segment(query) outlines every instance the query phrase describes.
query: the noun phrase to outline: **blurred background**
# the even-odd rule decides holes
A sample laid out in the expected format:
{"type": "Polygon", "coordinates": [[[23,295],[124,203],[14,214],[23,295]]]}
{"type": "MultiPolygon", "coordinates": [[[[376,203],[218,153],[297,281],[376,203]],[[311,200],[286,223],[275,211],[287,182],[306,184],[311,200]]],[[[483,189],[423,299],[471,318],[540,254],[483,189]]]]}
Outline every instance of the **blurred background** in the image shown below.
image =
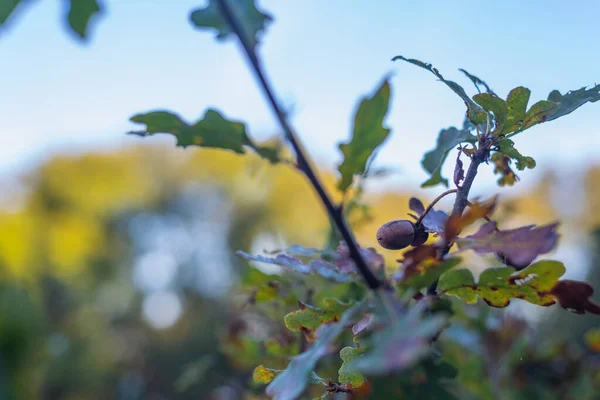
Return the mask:
{"type": "MultiPolygon", "coordinates": [[[[201,0],[104,0],[102,14],[93,20],[90,41],[81,43],[66,28],[63,1],[27,1],[0,30],[0,372],[0,398],[37,399],[161,399],[238,398],[260,356],[259,347],[240,350],[227,341],[240,328],[240,306],[251,293],[242,283],[265,283],[280,271],[260,265],[251,266],[234,256],[237,249],[258,253],[294,244],[323,247],[329,230],[326,216],[306,180],[290,167],[217,150],[175,148],[172,136],[142,139],[124,134],[135,127],[127,121],[131,115],[156,109],[172,109],[192,122],[209,106],[218,108],[231,118],[246,121],[251,134],[260,140],[272,140],[279,132],[235,44],[219,44],[208,34],[195,31],[188,21],[189,11],[204,4],[201,0]]],[[[379,1],[262,1],[258,3],[275,17],[259,51],[308,151],[313,155],[330,192],[337,198],[335,165],[341,160],[336,144],[349,138],[353,112],[360,97],[371,92],[384,74],[393,73],[393,101],[387,121],[394,131],[374,164],[389,172],[367,183],[364,200],[371,210],[353,222],[361,246],[378,248],[374,233],[382,223],[406,216],[410,196],[431,201],[443,188],[419,189],[427,174],[419,167],[422,154],[433,148],[440,128],[462,125],[464,107],[454,94],[423,70],[389,60],[399,54],[431,62],[447,77],[469,87],[456,68],[463,68],[483,79],[502,97],[519,84],[532,89],[532,104],[556,88],[562,92],[594,84],[598,78],[599,2],[506,2],[483,5],[473,1],[445,3],[379,1]]],[[[541,124],[516,138],[517,149],[538,161],[536,169],[521,172],[515,187],[498,188],[490,165],[477,179],[472,197],[500,194],[498,218],[503,228],[561,220],[559,247],[549,257],[567,265],[567,278],[585,280],[600,288],[600,196],[600,145],[598,105],[592,104],[547,125],[541,124]]],[[[561,309],[540,309],[516,300],[507,309],[549,338],[579,342],[589,327],[600,327],[599,317],[572,315],[561,309]]],[[[472,256],[469,265],[476,271],[494,264],[492,260],[472,256]]],[[[392,271],[399,253],[383,252],[392,271]]],[[[441,202],[439,208],[450,207],[450,200],[441,202]]]]}

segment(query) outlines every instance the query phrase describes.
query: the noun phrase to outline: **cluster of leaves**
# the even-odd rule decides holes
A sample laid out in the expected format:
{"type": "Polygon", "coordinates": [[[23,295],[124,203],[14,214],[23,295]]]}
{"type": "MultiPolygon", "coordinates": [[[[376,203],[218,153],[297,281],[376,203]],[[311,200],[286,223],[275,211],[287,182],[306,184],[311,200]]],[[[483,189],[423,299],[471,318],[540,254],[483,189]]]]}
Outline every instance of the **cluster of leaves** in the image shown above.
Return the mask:
{"type": "MultiPolygon", "coordinates": [[[[267,384],[266,393],[276,399],[294,399],[302,395],[310,384],[321,386],[323,398],[335,393],[352,393],[356,398],[369,397],[381,398],[405,395],[421,398],[452,398],[452,392],[445,383],[457,375],[453,367],[432,351],[453,315],[450,298],[454,297],[473,305],[479,296],[491,307],[504,308],[515,298],[542,306],[558,305],[572,312],[600,314],[600,306],[591,300],[593,289],[587,283],[560,279],[566,269],[561,262],[549,260],[533,261],[553,250],[558,242],[557,223],[501,231],[491,218],[497,204],[497,197],[484,202],[468,202],[469,190],[480,164],[492,161],[501,186],[514,184],[518,179],[512,164],[520,171],[536,167],[533,158],[522,155],[515,147],[512,137],[534,126],[566,115],[585,104],[600,100],[600,85],[563,94],[555,90],[547,98],[528,107],[531,92],[525,87],[513,88],[504,99],[495,94],[485,82],[466,71],[461,70],[474,84],[479,93],[471,97],[457,82],[448,80],[429,63],[398,56],[392,60],[402,60],[428,70],[462,99],[466,106],[466,117],[462,128],[451,127],[440,131],[435,149],[425,154],[421,164],[431,176],[422,186],[449,185],[449,180],[441,175],[442,168],[451,151],[459,145],[453,180],[456,187],[457,199],[452,214],[426,207],[416,198],[411,199],[409,207],[415,214],[409,226],[433,236],[437,241],[408,241],[413,247],[402,255],[398,269],[388,277],[383,257],[374,249],[356,248],[353,241],[341,242],[337,248],[312,249],[296,246],[268,255],[253,255],[239,250],[237,255],[249,261],[282,266],[281,278],[253,291],[247,303],[278,302],[290,307],[289,297],[281,298],[279,290],[290,276],[304,289],[305,298],[294,295],[298,309],[287,312],[283,319],[285,328],[302,339],[297,352],[292,346],[282,346],[272,352],[281,358],[292,357],[283,370],[259,364],[252,375],[257,383],[267,384]],[[484,270],[476,282],[471,270],[455,268],[462,262],[460,255],[469,250],[479,254],[494,254],[503,265],[484,270]],[[337,375],[323,374],[333,350],[339,351],[337,375]],[[338,296],[328,296],[312,291],[311,285],[317,280],[338,296]],[[474,234],[460,237],[461,233],[481,219],[488,220],[474,234]],[[377,279],[377,284],[362,285],[368,276],[362,268],[362,262],[377,279]],[[461,158],[463,154],[471,161],[466,175],[461,158]]],[[[307,172],[304,159],[296,148],[298,162],[284,159],[282,145],[259,145],[247,134],[245,123],[224,117],[218,110],[208,109],[199,121],[189,124],[172,111],[160,110],[137,114],[130,121],[144,125],[144,129],[130,133],[145,136],[164,133],[175,135],[179,147],[193,146],[222,149],[243,155],[248,148],[271,163],[289,162],[308,176],[319,193],[323,188],[307,172]]],[[[338,168],[340,174],[337,188],[344,195],[350,193],[357,176],[366,177],[376,152],[392,131],[384,122],[389,106],[391,91],[389,80],[384,78],[372,95],[361,99],[356,111],[350,141],[339,145],[343,158],[338,168]]],[[[254,0],[209,0],[206,7],[191,12],[190,21],[196,28],[214,30],[219,41],[234,36],[240,40],[268,93],[268,87],[260,73],[256,49],[272,17],[255,6],[254,0]]],[[[100,8],[95,0],[80,1],[70,0],[69,25],[80,37],[85,38],[89,21],[100,8]]],[[[347,203],[328,211],[341,229],[349,211],[341,212],[350,201],[344,196],[347,203]]],[[[0,23],[4,23],[21,1],[11,1],[0,7],[0,23]]],[[[285,115],[278,115],[285,129],[285,115]]]]}

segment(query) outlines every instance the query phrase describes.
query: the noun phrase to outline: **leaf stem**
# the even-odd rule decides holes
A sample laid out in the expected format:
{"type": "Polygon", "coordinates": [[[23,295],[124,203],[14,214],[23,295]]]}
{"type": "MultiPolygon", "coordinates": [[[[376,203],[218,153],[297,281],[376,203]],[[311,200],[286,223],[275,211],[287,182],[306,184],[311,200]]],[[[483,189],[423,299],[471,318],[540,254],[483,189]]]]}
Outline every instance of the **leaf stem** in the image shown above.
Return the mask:
{"type": "Polygon", "coordinates": [[[430,212],[434,205],[444,197],[450,194],[455,193],[459,190],[457,189],[451,189],[444,192],[435,198],[427,207],[414,224],[419,225],[427,214],[430,212]]]}
{"type": "Polygon", "coordinates": [[[231,7],[226,0],[219,0],[218,4],[222,15],[238,38],[258,80],[281,127],[286,138],[293,148],[297,158],[298,167],[306,176],[316,191],[327,211],[348,247],[350,254],[359,272],[370,289],[376,291],[383,285],[370,269],[361,255],[357,244],[350,230],[340,209],[334,206],[333,202],[325,191],[319,179],[311,167],[309,161],[289,123],[285,113],[276,99],[270,84],[265,76],[259,59],[245,33],[240,22],[234,15],[231,7]]]}
{"type": "MultiPolygon", "coordinates": [[[[480,146],[471,158],[471,162],[462,185],[457,189],[455,201],[452,212],[452,216],[461,216],[469,203],[468,198],[471,187],[477,174],[479,165],[488,159],[490,151],[484,146],[480,146]]],[[[427,295],[433,295],[437,294],[437,279],[427,290],[427,295]]],[[[443,249],[442,256],[446,255],[450,251],[450,246],[443,249]]]]}

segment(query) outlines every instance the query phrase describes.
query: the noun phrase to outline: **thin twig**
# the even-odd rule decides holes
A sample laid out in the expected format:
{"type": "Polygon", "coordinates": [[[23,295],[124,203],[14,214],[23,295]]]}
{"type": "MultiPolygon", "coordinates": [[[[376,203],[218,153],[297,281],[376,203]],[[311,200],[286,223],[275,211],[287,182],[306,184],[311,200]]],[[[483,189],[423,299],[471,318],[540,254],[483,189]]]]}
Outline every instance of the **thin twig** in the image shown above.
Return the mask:
{"type": "Polygon", "coordinates": [[[352,258],[358,270],[371,290],[378,290],[382,284],[372,272],[361,255],[357,244],[342,214],[341,210],[334,205],[310,165],[307,157],[301,147],[297,138],[292,129],[280,104],[276,99],[272,89],[263,72],[261,64],[240,23],[234,15],[230,6],[226,0],[219,0],[218,5],[224,18],[238,38],[258,80],[283,131],[286,138],[293,148],[297,158],[298,167],[307,177],[319,196],[327,211],[347,245],[352,258]]]}
{"type": "Polygon", "coordinates": [[[444,192],[434,199],[427,207],[414,224],[419,225],[427,214],[430,212],[434,205],[444,197],[450,194],[455,193],[459,190],[457,189],[451,189],[444,192]]]}

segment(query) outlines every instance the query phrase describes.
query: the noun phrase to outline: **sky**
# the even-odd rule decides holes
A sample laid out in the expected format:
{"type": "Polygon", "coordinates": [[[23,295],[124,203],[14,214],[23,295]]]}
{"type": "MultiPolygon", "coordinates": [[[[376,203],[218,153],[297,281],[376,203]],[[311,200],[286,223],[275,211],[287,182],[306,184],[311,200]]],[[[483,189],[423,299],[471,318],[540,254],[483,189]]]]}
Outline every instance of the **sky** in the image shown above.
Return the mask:
{"type": "MultiPolygon", "coordinates": [[[[377,165],[398,169],[390,184],[415,188],[427,178],[419,163],[423,153],[433,148],[439,129],[463,123],[464,104],[430,73],[409,64],[390,61],[396,54],[433,63],[447,78],[459,82],[472,94],[476,94],[470,82],[457,70],[461,67],[485,80],[503,98],[514,87],[524,85],[533,91],[530,104],[546,97],[551,90],[567,91],[600,82],[600,54],[598,50],[600,1],[565,2],[556,0],[484,2],[456,1],[261,0],[258,5],[275,17],[258,49],[278,95],[292,113],[292,123],[310,154],[323,165],[334,168],[342,158],[336,143],[349,140],[353,112],[362,96],[371,94],[385,75],[392,73],[392,103],[386,122],[393,132],[378,156],[377,165]]],[[[128,130],[141,129],[128,121],[133,114],[167,108],[191,122],[199,118],[209,106],[219,109],[229,118],[246,121],[250,134],[261,140],[280,132],[235,41],[215,42],[213,33],[194,29],[188,19],[190,11],[206,3],[199,0],[104,0],[104,13],[93,22],[90,40],[84,44],[69,33],[64,24],[66,2],[46,0],[23,6],[0,35],[0,177],[29,169],[56,153],[112,148],[138,144],[142,139],[125,135],[128,130]]],[[[531,186],[544,167],[558,167],[564,175],[600,161],[599,103],[585,105],[571,115],[533,128],[515,138],[517,149],[537,160],[538,169],[520,173],[522,187],[531,186]]],[[[496,185],[490,166],[476,188],[483,189],[496,185]]],[[[157,143],[174,144],[173,137],[143,139],[157,143]]]]}

